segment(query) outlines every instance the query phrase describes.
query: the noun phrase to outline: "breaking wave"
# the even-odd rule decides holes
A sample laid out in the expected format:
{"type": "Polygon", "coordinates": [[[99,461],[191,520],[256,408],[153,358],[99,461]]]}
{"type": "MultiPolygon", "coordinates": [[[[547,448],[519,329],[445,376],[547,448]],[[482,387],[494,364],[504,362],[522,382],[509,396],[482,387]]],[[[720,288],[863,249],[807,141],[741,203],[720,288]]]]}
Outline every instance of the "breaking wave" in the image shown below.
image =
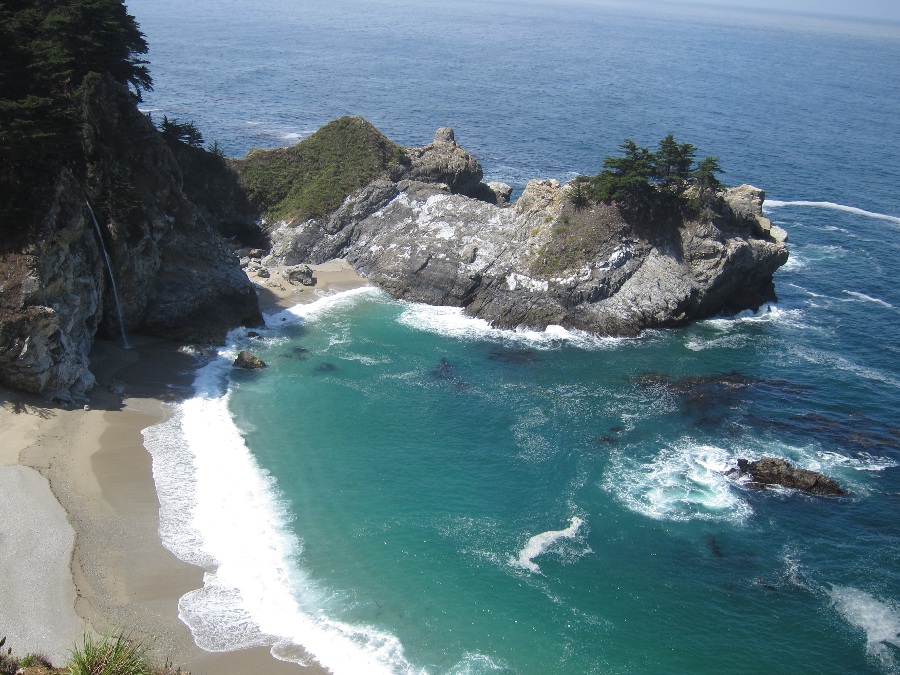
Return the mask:
{"type": "Polygon", "coordinates": [[[621,456],[616,457],[605,475],[603,486],[632,511],[657,520],[683,521],[700,520],[740,522],[754,513],[752,507],[738,492],[734,483],[724,473],[734,466],[736,459],[727,450],[709,445],[702,445],[687,439],[662,450],[647,461],[621,456]]]}
{"type": "Polygon", "coordinates": [[[402,324],[415,329],[463,340],[487,340],[517,344],[525,344],[536,349],[553,349],[566,345],[591,350],[602,350],[613,349],[629,338],[613,338],[597,336],[583,331],[569,330],[557,325],[551,325],[542,331],[527,329],[515,329],[511,330],[494,328],[485,320],[468,316],[462,308],[408,303],[398,320],[402,324]]]}
{"type": "Polygon", "coordinates": [[[332,619],[327,613],[328,597],[297,564],[303,545],[288,527],[292,515],[281,499],[274,479],[259,466],[246,444],[228,409],[227,375],[235,349],[227,349],[196,374],[194,397],[183,402],[168,421],[144,430],[144,443],[153,458],[153,472],[160,501],[160,535],[165,546],[183,560],[206,567],[204,586],[183,596],[179,602],[179,616],[191,629],[198,646],[210,651],[229,651],[270,644],[275,657],[304,664],[310,656],[335,673],[417,672],[404,656],[402,645],[396,637],[370,626],[349,624],[332,619]]]}

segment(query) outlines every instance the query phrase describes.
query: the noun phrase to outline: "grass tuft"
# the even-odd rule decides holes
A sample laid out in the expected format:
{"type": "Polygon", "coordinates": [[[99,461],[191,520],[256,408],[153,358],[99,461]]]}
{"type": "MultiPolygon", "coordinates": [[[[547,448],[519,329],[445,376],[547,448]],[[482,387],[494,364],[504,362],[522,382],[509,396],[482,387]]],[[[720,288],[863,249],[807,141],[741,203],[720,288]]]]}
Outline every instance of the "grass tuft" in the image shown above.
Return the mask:
{"type": "Polygon", "coordinates": [[[143,643],[121,633],[96,638],[85,632],[82,646],[73,648],[67,666],[72,675],[153,675],[154,669],[147,655],[147,649],[143,643]]]}
{"type": "Polygon", "coordinates": [[[53,666],[49,659],[46,655],[34,653],[28,653],[21,659],[20,666],[22,668],[29,668],[39,666],[50,670],[53,666]]]}

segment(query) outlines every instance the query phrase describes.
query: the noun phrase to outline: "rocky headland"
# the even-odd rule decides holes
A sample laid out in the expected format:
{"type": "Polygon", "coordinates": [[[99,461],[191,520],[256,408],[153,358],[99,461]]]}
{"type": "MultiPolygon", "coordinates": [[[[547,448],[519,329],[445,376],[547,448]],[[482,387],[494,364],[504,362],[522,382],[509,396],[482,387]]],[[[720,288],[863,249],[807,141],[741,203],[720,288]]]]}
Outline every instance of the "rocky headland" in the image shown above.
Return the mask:
{"type": "Polygon", "coordinates": [[[452,129],[442,128],[428,146],[405,150],[404,161],[352,194],[328,217],[283,220],[269,228],[271,251],[261,264],[316,263],[344,257],[358,272],[396,298],[432,304],[457,306],[500,327],[560,325],[612,336],[635,335],[643,329],[676,326],[697,318],[759,306],[775,297],[771,275],[787,261],[786,233],[762,216],[763,191],[748,185],[726,190],[711,198],[702,213],[692,218],[677,217],[664,223],[637,223],[624,217],[616,205],[599,202],[577,207],[572,198],[573,187],[553,180],[531,180],[519,198],[510,205],[511,188],[502,184],[483,184],[481,165],[456,143],[452,129]]]}
{"type": "Polygon", "coordinates": [[[84,164],[58,167],[33,205],[32,228],[0,253],[0,382],[15,389],[70,399],[92,387],[88,355],[95,336],[117,338],[121,330],[194,342],[220,342],[230,327],[262,324],[257,298],[260,286],[316,282],[301,269],[275,279],[270,268],[346,259],[358,273],[394,297],[429,304],[457,306],[500,327],[557,325],[613,336],[632,336],[645,329],[676,326],[695,319],[759,306],[774,297],[772,274],[787,261],[786,233],[762,216],[763,191],[747,185],[718,192],[695,217],[675,214],[663,223],[627,219],[615,203],[575,204],[572,187],[553,180],[532,180],[512,204],[510,187],[501,183],[484,184],[481,164],[457,143],[451,128],[440,128],[431,143],[415,148],[398,147],[362,118],[338,119],[293,148],[251,151],[245,159],[230,160],[164,137],[138,109],[126,88],[107,77],[89,76],[82,88],[84,164]],[[107,248],[118,293],[118,309],[102,248],[107,248]]]}

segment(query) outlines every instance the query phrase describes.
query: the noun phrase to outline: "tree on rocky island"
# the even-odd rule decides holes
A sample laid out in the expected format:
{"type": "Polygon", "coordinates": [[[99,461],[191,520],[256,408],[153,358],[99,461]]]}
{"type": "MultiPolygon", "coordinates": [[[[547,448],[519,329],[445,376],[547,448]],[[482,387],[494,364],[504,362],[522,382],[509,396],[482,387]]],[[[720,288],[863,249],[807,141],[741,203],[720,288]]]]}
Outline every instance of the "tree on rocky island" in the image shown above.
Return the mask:
{"type": "Polygon", "coordinates": [[[591,186],[591,195],[595,200],[617,204],[626,216],[650,221],[667,220],[673,215],[699,206],[686,198],[685,193],[691,185],[699,188],[699,200],[708,202],[722,186],[716,177],[722,170],[716,157],[707,157],[694,169],[695,146],[689,143],[678,143],[671,133],[661,140],[655,153],[627,138],[620,147],[623,157],[608,156],[603,160],[604,171],[588,179],[591,186]]]}
{"type": "Polygon", "coordinates": [[[690,179],[694,156],[696,152],[696,147],[689,143],[678,144],[675,140],[673,134],[670,134],[660,141],[655,158],[655,176],[669,186],[680,187],[690,179]]]}
{"type": "Polygon", "coordinates": [[[691,173],[691,180],[703,191],[708,191],[715,192],[723,187],[715,174],[725,172],[721,168],[716,157],[707,157],[699,163],[697,169],[691,173]]]}
{"type": "Polygon", "coordinates": [[[638,146],[632,139],[626,138],[621,147],[624,157],[605,157],[603,164],[605,170],[594,177],[595,198],[601,201],[615,202],[621,205],[625,211],[638,216],[649,216],[652,212],[655,199],[655,190],[651,181],[655,176],[655,155],[645,147],[638,146]]]}

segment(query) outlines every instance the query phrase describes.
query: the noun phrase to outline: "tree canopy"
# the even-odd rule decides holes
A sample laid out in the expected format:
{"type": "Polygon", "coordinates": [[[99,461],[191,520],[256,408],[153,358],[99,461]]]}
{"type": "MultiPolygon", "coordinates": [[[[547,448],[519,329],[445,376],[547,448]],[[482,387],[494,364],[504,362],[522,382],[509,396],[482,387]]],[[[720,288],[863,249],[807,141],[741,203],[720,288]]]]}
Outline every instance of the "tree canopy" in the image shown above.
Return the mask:
{"type": "Polygon", "coordinates": [[[178,141],[192,147],[203,147],[203,138],[201,133],[192,120],[183,124],[175,120],[169,120],[165,114],[158,128],[167,141],[178,141]]]}
{"type": "Polygon", "coordinates": [[[151,90],[152,82],[145,60],[140,57],[148,51],[148,46],[133,16],[129,15],[122,0],[0,0],[0,153],[3,171],[0,179],[7,178],[11,163],[39,161],[47,157],[64,157],[72,149],[76,115],[75,94],[87,74],[92,72],[107,74],[120,83],[129,87],[139,101],[142,90],[151,90]]]}
{"type": "Polygon", "coordinates": [[[695,186],[699,191],[697,197],[703,199],[722,187],[715,174],[723,172],[716,157],[707,157],[694,168],[694,159],[697,149],[691,143],[678,143],[670,133],[661,140],[655,153],[627,138],[620,147],[622,157],[608,156],[603,161],[604,170],[599,174],[587,179],[591,187],[592,196],[599,201],[615,202],[629,215],[652,220],[662,212],[669,213],[673,208],[680,209],[689,203],[685,196],[688,187],[695,186]]]}

